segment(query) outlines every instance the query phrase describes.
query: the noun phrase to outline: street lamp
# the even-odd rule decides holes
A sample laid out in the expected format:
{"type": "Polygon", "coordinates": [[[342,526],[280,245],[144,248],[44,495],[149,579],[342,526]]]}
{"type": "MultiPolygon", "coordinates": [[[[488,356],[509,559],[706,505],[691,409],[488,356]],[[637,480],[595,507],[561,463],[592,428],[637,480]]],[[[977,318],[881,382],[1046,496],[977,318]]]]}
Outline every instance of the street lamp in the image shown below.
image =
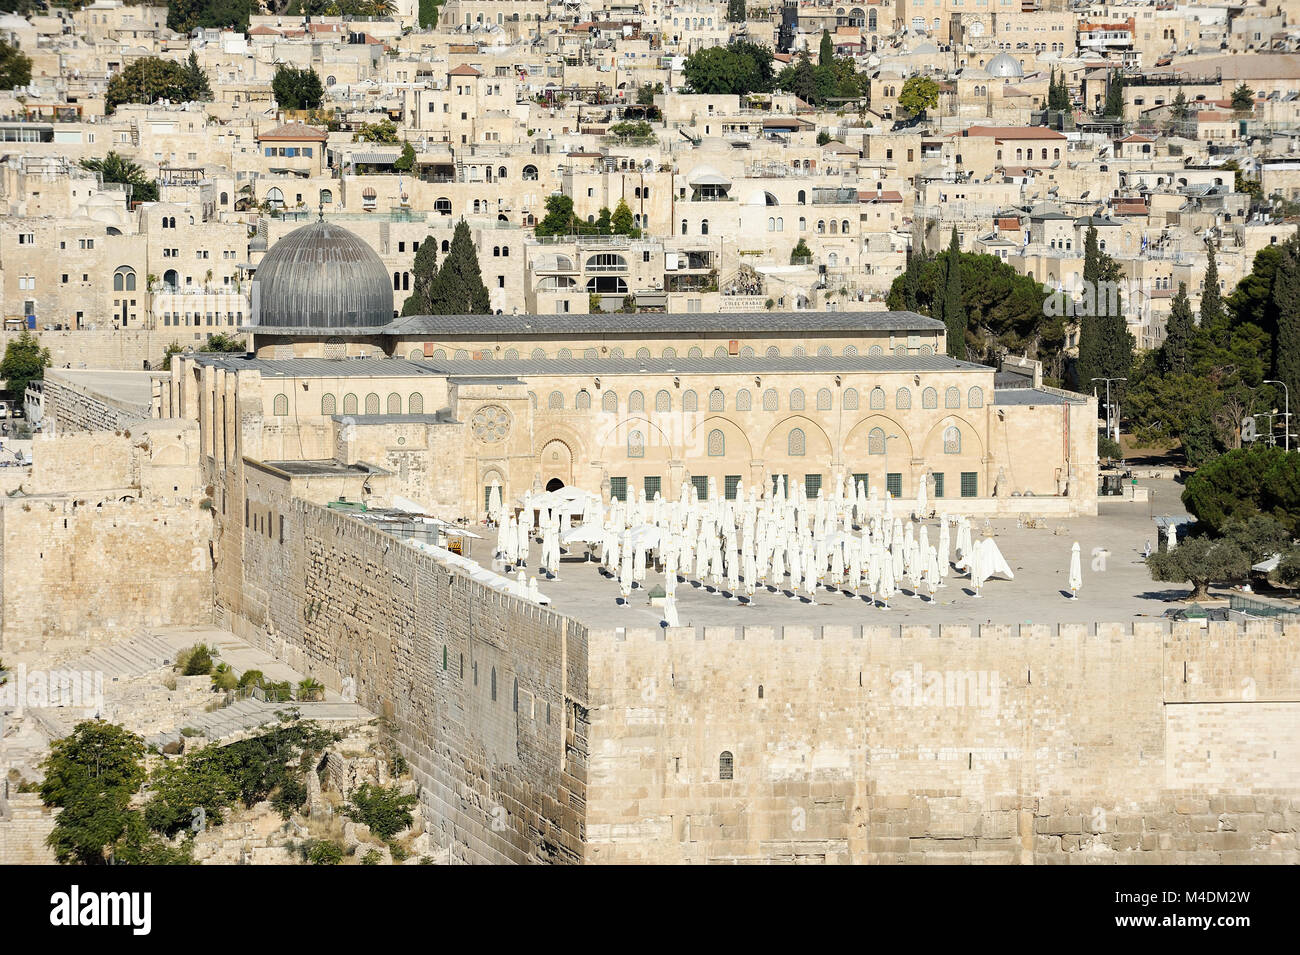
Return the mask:
{"type": "Polygon", "coordinates": [[[1283,413],[1284,421],[1284,450],[1289,451],[1290,425],[1289,416],[1289,388],[1286,382],[1274,380],[1266,380],[1262,383],[1281,385],[1284,389],[1284,409],[1283,413]]]}
{"type": "MultiPolygon", "coordinates": [[[[1112,430],[1111,424],[1112,416],[1112,406],[1110,398],[1110,382],[1126,382],[1127,378],[1122,377],[1112,378],[1093,377],[1091,382],[1104,381],[1106,386],[1107,429],[1108,433],[1112,430]]],[[[1117,443],[1119,442],[1119,434],[1118,430],[1119,422],[1119,415],[1114,413],[1114,422],[1112,439],[1117,443]]]]}

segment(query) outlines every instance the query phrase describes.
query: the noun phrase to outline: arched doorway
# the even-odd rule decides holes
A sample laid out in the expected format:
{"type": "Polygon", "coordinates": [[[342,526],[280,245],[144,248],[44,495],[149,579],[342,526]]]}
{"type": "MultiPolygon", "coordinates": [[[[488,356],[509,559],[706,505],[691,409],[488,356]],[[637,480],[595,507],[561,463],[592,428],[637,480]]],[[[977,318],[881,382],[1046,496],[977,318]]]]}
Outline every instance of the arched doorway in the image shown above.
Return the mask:
{"type": "Polygon", "coordinates": [[[544,445],[540,459],[540,467],[542,479],[546,487],[550,489],[552,480],[558,480],[561,486],[570,485],[572,481],[573,454],[567,443],[558,439],[552,439],[544,445]]]}
{"type": "Polygon", "coordinates": [[[557,478],[553,478],[547,482],[545,489],[548,493],[562,489],[565,485],[561,479],[557,478]]]}

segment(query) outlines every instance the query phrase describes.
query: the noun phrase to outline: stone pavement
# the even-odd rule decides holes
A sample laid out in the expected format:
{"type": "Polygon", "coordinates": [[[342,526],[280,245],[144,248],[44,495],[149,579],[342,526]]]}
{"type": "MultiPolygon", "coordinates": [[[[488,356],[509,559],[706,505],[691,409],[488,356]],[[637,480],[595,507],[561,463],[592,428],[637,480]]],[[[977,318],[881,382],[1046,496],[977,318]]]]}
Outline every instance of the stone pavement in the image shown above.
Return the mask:
{"type": "MultiPolygon", "coordinates": [[[[1152,581],[1141,557],[1145,543],[1157,544],[1153,516],[1186,514],[1179,499],[1183,487],[1172,481],[1153,480],[1141,482],[1152,490],[1152,501],[1140,503],[1103,499],[1097,517],[1049,519],[1043,528],[1017,527],[1015,519],[990,521],[995,541],[1016,575],[1012,582],[995,577],[985,585],[981,598],[973,597],[966,577],[953,570],[934,604],[900,591],[886,611],[836,591],[819,590],[816,606],[769,590],[760,591],[754,607],[693,584],[679,583],[677,590],[678,613],[682,626],[789,625],[1044,623],[1119,622],[1138,617],[1158,617],[1188,592],[1189,587],[1152,581]],[[1083,585],[1078,600],[1070,600],[1066,588],[1072,543],[1079,541],[1083,557],[1083,585]]],[[[649,604],[646,590],[634,589],[630,606],[620,605],[617,579],[600,575],[596,564],[584,565],[581,545],[563,563],[557,580],[538,579],[539,590],[553,600],[553,608],[595,627],[655,627],[662,619],[662,610],[649,604]]],[[[486,540],[474,541],[471,556],[489,567],[494,538],[489,529],[486,540]]],[[[645,586],[662,585],[662,575],[648,570],[645,586]]],[[[534,545],[529,574],[537,573],[539,548],[534,545]]],[[[984,520],[974,519],[972,530],[982,537],[984,520]]],[[[930,522],[930,542],[937,543],[937,523],[930,522]]]]}

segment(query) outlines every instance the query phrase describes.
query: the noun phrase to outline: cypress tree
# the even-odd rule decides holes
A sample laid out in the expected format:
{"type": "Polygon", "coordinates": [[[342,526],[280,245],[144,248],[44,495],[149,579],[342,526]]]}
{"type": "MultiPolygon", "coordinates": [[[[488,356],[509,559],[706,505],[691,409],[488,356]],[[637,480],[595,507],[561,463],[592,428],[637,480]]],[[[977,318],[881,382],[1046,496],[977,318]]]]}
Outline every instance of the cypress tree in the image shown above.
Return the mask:
{"type": "Polygon", "coordinates": [[[834,46],[828,31],[824,29],[820,42],[818,66],[833,66],[835,61],[834,52],[834,46]]]}
{"type": "Polygon", "coordinates": [[[466,222],[462,219],[457,225],[449,249],[442,265],[431,301],[431,314],[489,314],[491,310],[489,293],[483,282],[475,248],[466,222]]]}
{"type": "Polygon", "coordinates": [[[1274,279],[1272,293],[1277,320],[1274,367],[1276,379],[1286,383],[1290,397],[1292,414],[1300,411],[1300,363],[1300,261],[1291,243],[1287,243],[1283,248],[1274,279]]]}
{"type": "Polygon", "coordinates": [[[1092,385],[1092,378],[1100,376],[1100,321],[1096,308],[1100,277],[1100,254],[1096,227],[1089,227],[1085,237],[1085,257],[1083,275],[1085,298],[1091,295],[1094,307],[1077,309],[1080,327],[1076,375],[1079,391],[1087,392],[1092,385]]]}
{"type": "Polygon", "coordinates": [[[967,355],[966,340],[967,318],[962,295],[961,270],[961,254],[956,226],[952,230],[950,244],[945,261],[945,286],[940,298],[943,303],[942,310],[943,314],[942,319],[947,329],[947,354],[963,361],[967,355]]]}
{"type": "Polygon", "coordinates": [[[1205,275],[1203,291],[1200,304],[1200,327],[1215,335],[1221,328],[1225,316],[1220,291],[1215,250],[1213,244],[1207,244],[1207,269],[1205,275]]]}
{"type": "Polygon", "coordinates": [[[1187,370],[1187,362],[1188,350],[1193,332],[1194,318],[1186,288],[1186,283],[1180,283],[1178,291],[1172,301],[1170,314],[1167,321],[1166,336],[1159,355],[1159,365],[1162,372],[1174,374],[1184,374],[1187,370]]]}
{"type": "Polygon", "coordinates": [[[432,235],[426,235],[415,255],[412,270],[413,289],[411,295],[405,300],[402,310],[402,316],[412,315],[432,314],[432,301],[438,276],[437,259],[437,244],[432,235]]]}

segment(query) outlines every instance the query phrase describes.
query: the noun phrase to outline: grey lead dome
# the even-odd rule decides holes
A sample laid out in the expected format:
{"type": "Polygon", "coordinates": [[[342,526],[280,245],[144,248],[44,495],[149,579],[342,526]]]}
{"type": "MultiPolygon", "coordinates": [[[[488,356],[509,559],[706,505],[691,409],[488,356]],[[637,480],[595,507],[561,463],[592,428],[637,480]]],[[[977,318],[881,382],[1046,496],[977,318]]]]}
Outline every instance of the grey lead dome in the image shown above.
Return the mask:
{"type": "Polygon", "coordinates": [[[261,326],[337,328],[383,326],[393,321],[393,294],[387,269],[375,251],[358,235],[331,223],[319,221],[288,233],[267,252],[257,269],[253,283],[253,323],[261,326]]]}

